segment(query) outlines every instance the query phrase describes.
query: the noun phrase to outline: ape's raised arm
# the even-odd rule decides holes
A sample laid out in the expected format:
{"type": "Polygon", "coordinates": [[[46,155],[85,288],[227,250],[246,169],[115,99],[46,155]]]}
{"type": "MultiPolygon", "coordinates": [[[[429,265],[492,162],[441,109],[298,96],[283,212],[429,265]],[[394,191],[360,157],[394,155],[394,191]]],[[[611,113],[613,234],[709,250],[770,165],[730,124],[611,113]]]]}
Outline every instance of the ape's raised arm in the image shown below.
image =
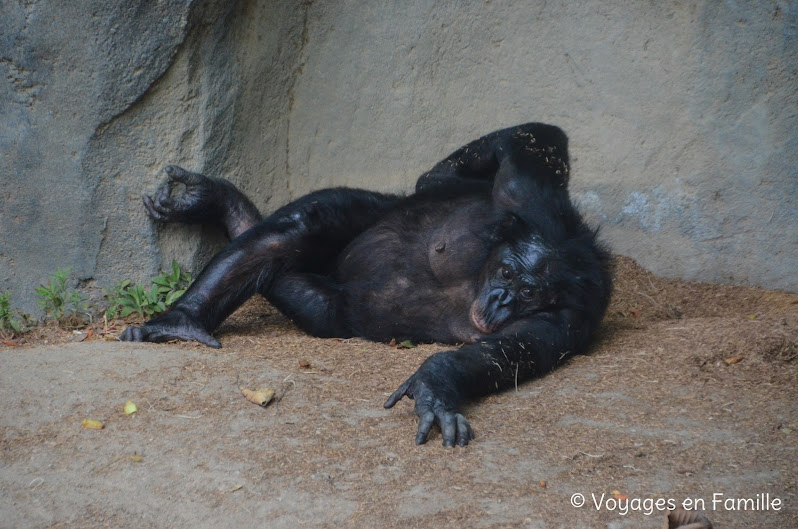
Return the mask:
{"type": "Polygon", "coordinates": [[[566,134],[558,127],[542,123],[528,123],[490,133],[460,148],[418,178],[415,191],[426,191],[439,185],[462,179],[467,180],[493,181],[502,164],[512,164],[517,171],[528,175],[544,185],[563,189],[567,188],[569,171],[568,142],[566,134]]]}

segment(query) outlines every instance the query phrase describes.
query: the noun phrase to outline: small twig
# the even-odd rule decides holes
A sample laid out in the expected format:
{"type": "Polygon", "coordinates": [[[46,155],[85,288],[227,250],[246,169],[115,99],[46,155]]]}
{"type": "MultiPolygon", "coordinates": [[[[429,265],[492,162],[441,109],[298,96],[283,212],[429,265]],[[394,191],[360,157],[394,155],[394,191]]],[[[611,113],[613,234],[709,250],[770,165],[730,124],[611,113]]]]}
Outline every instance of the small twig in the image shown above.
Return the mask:
{"type": "Polygon", "coordinates": [[[288,375],[283,381],[283,385],[279,392],[275,394],[274,400],[275,406],[275,411],[277,411],[278,405],[282,398],[287,394],[290,389],[294,389],[296,386],[296,382],[290,378],[293,375],[288,375]]]}
{"type": "Polygon", "coordinates": [[[640,291],[637,292],[637,293],[647,298],[658,307],[661,307],[661,305],[652,297],[640,291]]]}

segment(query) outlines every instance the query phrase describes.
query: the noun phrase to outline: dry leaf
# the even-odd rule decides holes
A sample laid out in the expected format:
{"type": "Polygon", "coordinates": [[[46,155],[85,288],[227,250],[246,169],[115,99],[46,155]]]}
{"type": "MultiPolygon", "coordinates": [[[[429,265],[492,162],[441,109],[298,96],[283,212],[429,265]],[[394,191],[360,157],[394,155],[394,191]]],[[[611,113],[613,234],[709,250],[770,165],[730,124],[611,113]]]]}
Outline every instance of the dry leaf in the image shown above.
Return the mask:
{"type": "Polygon", "coordinates": [[[637,309],[633,308],[631,308],[627,310],[634,318],[638,318],[641,316],[641,312],[637,309]]]}
{"type": "Polygon", "coordinates": [[[99,430],[104,428],[104,424],[101,421],[93,419],[84,419],[82,422],[82,426],[88,429],[95,429],[99,430]]]}
{"type": "Polygon", "coordinates": [[[539,483],[539,486],[542,488],[546,488],[547,484],[546,481],[542,481],[542,479],[539,483]]]}
{"type": "Polygon", "coordinates": [[[132,462],[142,462],[143,460],[143,458],[141,456],[137,455],[132,455],[130,458],[132,462]]]}
{"type": "Polygon", "coordinates": [[[386,345],[393,346],[391,347],[396,346],[397,343],[395,338],[390,339],[392,340],[386,345]]]}
{"type": "Polygon", "coordinates": [[[129,400],[125,403],[124,408],[124,413],[128,415],[130,415],[137,412],[138,410],[137,405],[133,402],[129,400]]]}
{"type": "Polygon", "coordinates": [[[73,336],[72,336],[69,341],[73,342],[78,341],[76,342],[81,342],[85,340],[88,336],[88,333],[83,331],[77,330],[72,331],[73,336]]]}
{"type": "Polygon", "coordinates": [[[300,360],[298,364],[299,364],[299,367],[306,369],[307,369],[311,368],[311,364],[309,361],[305,360],[300,360]]]}
{"type": "Polygon", "coordinates": [[[251,390],[239,387],[239,388],[246,399],[253,403],[264,407],[271,401],[275,394],[274,390],[267,388],[260,388],[255,390],[251,390]]]}
{"type": "Polygon", "coordinates": [[[735,364],[739,362],[744,358],[739,356],[735,356],[725,359],[725,363],[729,365],[735,364]]]}
{"type": "Polygon", "coordinates": [[[661,529],[712,529],[712,525],[706,517],[699,511],[689,511],[679,507],[677,509],[668,512],[664,523],[661,529]]]}
{"type": "Polygon", "coordinates": [[[18,343],[11,340],[2,340],[2,342],[4,345],[11,346],[19,346],[19,344],[18,343]]]}
{"type": "Polygon", "coordinates": [[[89,328],[87,332],[87,336],[86,338],[87,340],[91,338],[92,337],[94,333],[93,328],[89,328]]]}
{"type": "Polygon", "coordinates": [[[611,491],[611,492],[616,500],[624,500],[628,499],[628,495],[625,495],[621,493],[621,492],[617,490],[616,490],[611,491]]]}

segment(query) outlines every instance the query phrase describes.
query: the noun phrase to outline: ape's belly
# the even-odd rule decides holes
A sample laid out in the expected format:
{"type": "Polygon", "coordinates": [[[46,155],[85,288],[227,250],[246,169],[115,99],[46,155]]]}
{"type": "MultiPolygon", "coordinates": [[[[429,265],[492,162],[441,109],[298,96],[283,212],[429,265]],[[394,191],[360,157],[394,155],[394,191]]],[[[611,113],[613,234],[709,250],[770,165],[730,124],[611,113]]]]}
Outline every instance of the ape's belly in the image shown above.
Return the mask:
{"type": "Polygon", "coordinates": [[[392,339],[424,342],[435,341],[447,343],[473,342],[482,336],[470,321],[469,312],[476,295],[479,274],[490,248],[488,233],[493,222],[491,210],[482,198],[470,197],[429,207],[398,211],[362,234],[349,245],[341,255],[338,265],[337,275],[346,293],[346,307],[348,319],[354,333],[373,340],[388,341],[392,339]]]}

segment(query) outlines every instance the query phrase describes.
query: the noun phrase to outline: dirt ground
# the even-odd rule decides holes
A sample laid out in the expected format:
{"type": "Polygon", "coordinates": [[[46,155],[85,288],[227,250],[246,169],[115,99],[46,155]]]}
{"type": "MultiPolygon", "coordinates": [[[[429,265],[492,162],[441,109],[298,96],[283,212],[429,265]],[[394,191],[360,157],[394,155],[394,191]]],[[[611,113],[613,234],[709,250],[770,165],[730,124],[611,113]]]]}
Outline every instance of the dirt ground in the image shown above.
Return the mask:
{"type": "Polygon", "coordinates": [[[224,347],[218,351],[193,344],[134,344],[105,341],[99,326],[91,337],[50,330],[35,331],[19,346],[0,346],[0,527],[94,528],[107,527],[290,527],[661,528],[668,502],[695,501],[716,528],[798,528],[798,295],[754,289],[663,280],[622,258],[618,260],[616,292],[600,336],[590,354],[576,357],[549,375],[470,405],[466,411],[477,437],[467,448],[443,449],[437,430],[426,446],[414,446],[416,419],[407,399],[392,410],[383,410],[382,402],[429,354],[446,348],[431,344],[405,350],[361,340],[314,339],[302,334],[262,300],[251,300],[216,333],[224,347]],[[264,409],[245,401],[237,386],[274,388],[282,398],[264,409]],[[84,418],[103,421],[102,431],[82,427],[84,418]],[[129,416],[122,412],[125,401],[134,400],[140,411],[129,416]]]}

